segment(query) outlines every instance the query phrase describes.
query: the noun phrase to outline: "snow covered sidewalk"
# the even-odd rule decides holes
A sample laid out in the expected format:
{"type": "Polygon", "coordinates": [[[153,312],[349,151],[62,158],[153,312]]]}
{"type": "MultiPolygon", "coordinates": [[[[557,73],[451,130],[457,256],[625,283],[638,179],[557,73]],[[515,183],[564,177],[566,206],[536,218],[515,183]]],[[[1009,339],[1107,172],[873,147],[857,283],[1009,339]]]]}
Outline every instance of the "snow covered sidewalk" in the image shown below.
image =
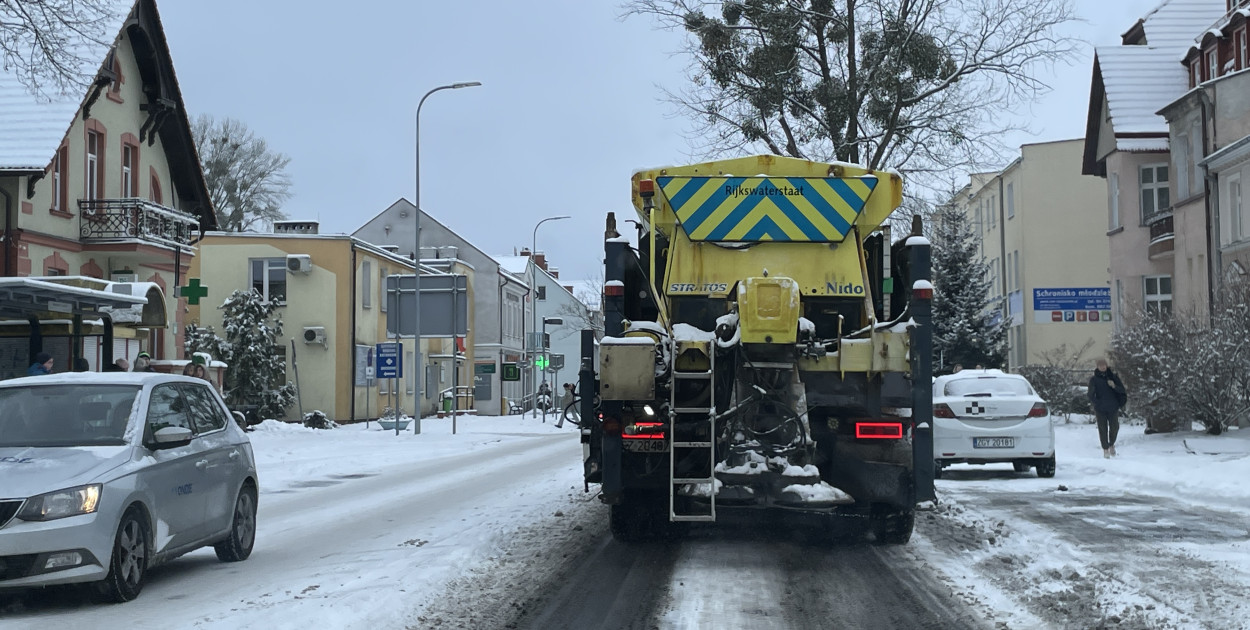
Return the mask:
{"type": "Polygon", "coordinates": [[[1056,425],[1058,468],[1053,480],[1012,471],[1010,465],[952,466],[937,484],[939,503],[935,510],[922,513],[910,553],[935,568],[964,599],[1006,627],[1241,628],[1250,628],[1240,595],[1250,588],[1250,430],[1235,430],[1217,437],[1198,431],[1145,435],[1141,426],[1123,425],[1117,443],[1118,457],[1104,459],[1094,424],[1077,423],[1056,425]]]}

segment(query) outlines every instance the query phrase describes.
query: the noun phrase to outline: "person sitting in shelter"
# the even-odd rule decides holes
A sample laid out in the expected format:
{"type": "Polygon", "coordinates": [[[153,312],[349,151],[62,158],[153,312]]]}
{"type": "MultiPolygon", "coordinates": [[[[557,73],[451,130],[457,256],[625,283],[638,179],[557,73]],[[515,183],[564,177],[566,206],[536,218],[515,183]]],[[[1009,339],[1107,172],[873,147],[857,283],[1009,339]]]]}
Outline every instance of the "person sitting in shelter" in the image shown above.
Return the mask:
{"type": "Polygon", "coordinates": [[[140,352],[135,361],[132,371],[135,372],[157,372],[150,364],[151,360],[150,354],[146,352],[140,352]]]}
{"type": "Polygon", "coordinates": [[[73,372],[90,372],[90,364],[87,359],[82,357],[78,357],[73,360],[73,372]]]}
{"type": "Polygon", "coordinates": [[[28,369],[28,376],[46,375],[51,374],[53,365],[53,357],[48,353],[44,352],[40,352],[36,354],[34,362],[28,369]]]}
{"type": "Polygon", "coordinates": [[[114,362],[107,365],[103,368],[102,372],[125,372],[129,370],[129,362],[124,358],[119,358],[114,362]]]}

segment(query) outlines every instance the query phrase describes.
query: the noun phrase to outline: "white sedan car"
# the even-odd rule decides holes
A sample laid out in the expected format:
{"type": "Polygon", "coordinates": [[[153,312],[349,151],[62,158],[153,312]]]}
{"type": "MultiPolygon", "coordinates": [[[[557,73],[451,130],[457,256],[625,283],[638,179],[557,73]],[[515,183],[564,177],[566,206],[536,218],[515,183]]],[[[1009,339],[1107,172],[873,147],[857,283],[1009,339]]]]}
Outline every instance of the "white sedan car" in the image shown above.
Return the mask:
{"type": "Polygon", "coordinates": [[[1024,472],[1036,467],[1038,477],[1053,477],[1056,469],[1054,430],[1047,405],[1023,376],[992,370],[966,370],[936,378],[933,387],[934,449],[938,477],[944,466],[955,463],[985,464],[990,463],[1011,463],[1017,472],[1024,472]]]}
{"type": "Polygon", "coordinates": [[[203,546],[212,545],[221,561],[241,561],[251,554],[255,537],[258,484],[253,453],[248,438],[232,418],[219,394],[205,381],[188,377],[145,373],[71,373],[0,381],[0,590],[94,581],[100,595],[111,601],[129,601],[139,595],[150,567],[203,546]]]}

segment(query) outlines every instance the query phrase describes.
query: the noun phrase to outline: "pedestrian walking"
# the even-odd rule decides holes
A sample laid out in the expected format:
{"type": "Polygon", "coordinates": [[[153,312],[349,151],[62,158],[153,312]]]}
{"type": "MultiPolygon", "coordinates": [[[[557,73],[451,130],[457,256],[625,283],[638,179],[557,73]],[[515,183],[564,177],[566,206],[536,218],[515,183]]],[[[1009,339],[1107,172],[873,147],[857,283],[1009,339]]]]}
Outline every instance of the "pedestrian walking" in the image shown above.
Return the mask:
{"type": "Polygon", "coordinates": [[[36,354],[34,363],[28,369],[28,376],[46,375],[51,373],[53,365],[53,357],[49,354],[45,352],[40,352],[36,354]]]}
{"type": "Polygon", "coordinates": [[[1088,395],[1095,414],[1101,445],[1106,459],[1117,455],[1115,447],[1119,429],[1118,412],[1127,402],[1126,389],[1119,377],[1109,368],[1105,359],[1097,359],[1094,373],[1089,380],[1088,395]]]}

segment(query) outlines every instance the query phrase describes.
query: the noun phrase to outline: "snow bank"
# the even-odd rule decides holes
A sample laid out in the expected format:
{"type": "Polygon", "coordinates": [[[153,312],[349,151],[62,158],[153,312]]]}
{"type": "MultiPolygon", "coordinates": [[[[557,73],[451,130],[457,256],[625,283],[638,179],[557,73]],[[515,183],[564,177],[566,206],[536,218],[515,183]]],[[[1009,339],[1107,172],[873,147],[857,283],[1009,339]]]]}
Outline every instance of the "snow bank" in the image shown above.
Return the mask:
{"type": "Polygon", "coordinates": [[[781,491],[785,493],[792,493],[798,495],[804,502],[854,502],[853,498],[845,492],[823,481],[818,484],[795,484],[787,486],[781,491]]]}

